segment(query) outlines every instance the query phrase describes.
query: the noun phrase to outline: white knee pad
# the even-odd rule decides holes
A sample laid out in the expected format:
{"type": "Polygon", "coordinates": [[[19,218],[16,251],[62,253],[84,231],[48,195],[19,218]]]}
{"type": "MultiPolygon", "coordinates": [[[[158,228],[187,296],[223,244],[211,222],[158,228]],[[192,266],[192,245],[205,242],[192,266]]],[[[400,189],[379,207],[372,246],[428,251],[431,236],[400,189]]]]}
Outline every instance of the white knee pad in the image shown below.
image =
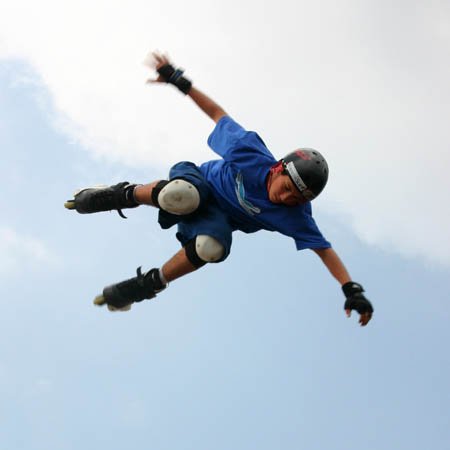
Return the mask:
{"type": "Polygon", "coordinates": [[[169,182],[159,193],[157,199],[160,207],[164,210],[175,215],[184,215],[192,213],[199,207],[200,201],[200,196],[198,190],[193,184],[181,179],[177,179],[169,182]]]}
{"type": "Polygon", "coordinates": [[[199,235],[196,237],[195,246],[196,252],[199,258],[206,262],[214,262],[219,260],[223,255],[225,250],[223,246],[219,241],[212,237],[207,235],[199,235]]]}

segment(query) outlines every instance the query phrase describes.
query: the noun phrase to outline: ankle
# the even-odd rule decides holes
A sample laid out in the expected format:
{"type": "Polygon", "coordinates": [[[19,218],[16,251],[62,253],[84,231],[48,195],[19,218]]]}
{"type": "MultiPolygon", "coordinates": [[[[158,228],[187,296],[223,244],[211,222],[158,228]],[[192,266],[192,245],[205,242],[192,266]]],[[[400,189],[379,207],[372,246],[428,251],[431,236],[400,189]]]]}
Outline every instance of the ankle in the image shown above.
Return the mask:
{"type": "Polygon", "coordinates": [[[125,200],[128,206],[131,207],[138,206],[139,204],[135,197],[134,192],[137,186],[140,186],[136,184],[130,184],[125,188],[124,197],[125,195],[125,200]]]}
{"type": "Polygon", "coordinates": [[[162,273],[161,269],[156,268],[149,270],[146,275],[150,278],[155,293],[157,293],[163,290],[168,286],[168,282],[167,281],[162,273]]]}

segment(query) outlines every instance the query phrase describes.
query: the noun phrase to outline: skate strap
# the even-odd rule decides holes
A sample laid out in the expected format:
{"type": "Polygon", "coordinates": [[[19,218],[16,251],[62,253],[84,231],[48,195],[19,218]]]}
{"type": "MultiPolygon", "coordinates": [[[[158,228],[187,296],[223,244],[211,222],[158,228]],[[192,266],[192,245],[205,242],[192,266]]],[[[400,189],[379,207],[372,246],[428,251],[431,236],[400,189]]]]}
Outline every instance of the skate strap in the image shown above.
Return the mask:
{"type": "Polygon", "coordinates": [[[120,217],[124,218],[122,219],[127,219],[127,218],[123,213],[121,209],[117,209],[117,211],[120,217]]]}

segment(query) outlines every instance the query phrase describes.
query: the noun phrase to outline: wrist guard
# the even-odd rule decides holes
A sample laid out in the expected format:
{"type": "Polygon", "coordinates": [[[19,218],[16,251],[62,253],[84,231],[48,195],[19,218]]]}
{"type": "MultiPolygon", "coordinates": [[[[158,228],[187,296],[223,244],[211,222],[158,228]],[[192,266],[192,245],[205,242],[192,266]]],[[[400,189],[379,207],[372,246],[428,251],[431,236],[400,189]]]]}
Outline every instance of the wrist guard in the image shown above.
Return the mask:
{"type": "Polygon", "coordinates": [[[346,301],[344,305],[344,309],[349,310],[356,310],[360,314],[373,313],[373,308],[369,300],[363,295],[364,289],[360,284],[350,281],[352,282],[345,283],[342,287],[343,292],[346,297],[346,301]]]}
{"type": "Polygon", "coordinates": [[[156,70],[160,75],[166,82],[175,86],[182,92],[187,95],[192,86],[192,82],[188,79],[183,76],[184,71],[181,69],[176,69],[170,64],[166,64],[156,70]]]}

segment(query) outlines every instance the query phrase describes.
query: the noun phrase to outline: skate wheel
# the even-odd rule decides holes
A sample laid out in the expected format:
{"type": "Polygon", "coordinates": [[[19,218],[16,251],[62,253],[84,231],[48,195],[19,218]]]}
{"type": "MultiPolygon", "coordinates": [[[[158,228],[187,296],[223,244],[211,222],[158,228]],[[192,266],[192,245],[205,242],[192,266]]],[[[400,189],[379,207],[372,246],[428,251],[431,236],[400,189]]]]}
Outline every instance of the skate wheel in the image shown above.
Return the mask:
{"type": "Polygon", "coordinates": [[[125,312],[130,310],[131,308],[131,304],[129,305],[127,305],[121,308],[118,308],[108,304],[107,306],[109,311],[114,312],[125,312]]]}
{"type": "Polygon", "coordinates": [[[65,208],[71,210],[75,209],[75,201],[73,200],[72,200],[65,202],[64,205],[65,208]]]}
{"type": "Polygon", "coordinates": [[[106,301],[103,295],[99,295],[94,299],[93,303],[98,306],[101,306],[105,304],[106,302],[106,301]]]}

